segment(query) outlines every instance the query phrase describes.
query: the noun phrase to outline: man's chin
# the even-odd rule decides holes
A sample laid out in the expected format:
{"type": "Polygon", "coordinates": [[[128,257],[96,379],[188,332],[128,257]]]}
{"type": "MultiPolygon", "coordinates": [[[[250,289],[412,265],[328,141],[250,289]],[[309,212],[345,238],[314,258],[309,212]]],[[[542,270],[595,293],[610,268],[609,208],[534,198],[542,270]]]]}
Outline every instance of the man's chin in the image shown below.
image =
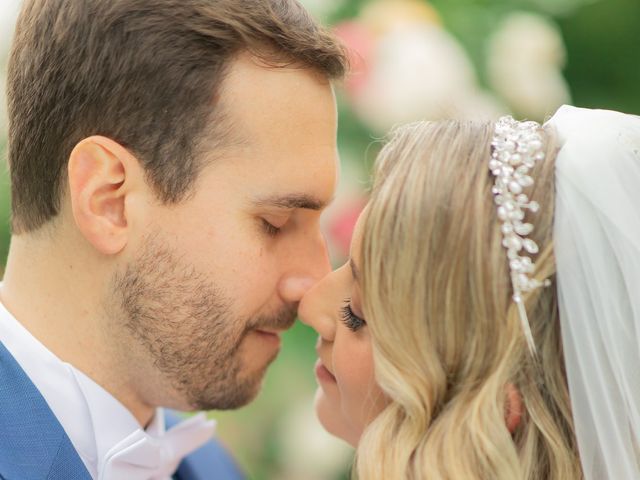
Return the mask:
{"type": "Polygon", "coordinates": [[[242,395],[240,395],[229,400],[220,406],[210,406],[209,410],[213,409],[218,410],[233,410],[241,408],[248,405],[255,400],[261,391],[262,385],[262,380],[250,390],[245,390],[242,395]]]}
{"type": "Polygon", "coordinates": [[[259,371],[255,371],[242,381],[242,385],[241,389],[244,393],[244,395],[238,397],[236,405],[230,407],[230,409],[243,407],[255,400],[261,392],[266,374],[269,367],[275,359],[277,354],[274,354],[273,358],[268,361],[259,371]]]}
{"type": "Polygon", "coordinates": [[[273,359],[257,371],[251,372],[244,378],[237,379],[233,385],[219,385],[209,398],[202,399],[195,403],[195,409],[200,410],[231,410],[243,407],[255,400],[261,391],[267,369],[273,359]]]}

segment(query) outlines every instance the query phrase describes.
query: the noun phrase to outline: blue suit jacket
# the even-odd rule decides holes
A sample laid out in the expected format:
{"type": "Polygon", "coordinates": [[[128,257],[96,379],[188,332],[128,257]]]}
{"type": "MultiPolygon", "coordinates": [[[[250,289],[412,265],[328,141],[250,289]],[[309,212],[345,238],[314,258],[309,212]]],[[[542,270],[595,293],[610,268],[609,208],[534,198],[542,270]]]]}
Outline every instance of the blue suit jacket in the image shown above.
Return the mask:
{"type": "MultiPolygon", "coordinates": [[[[0,480],[91,480],[91,477],[61,425],[38,390],[2,343],[0,341],[0,480]]],[[[244,477],[233,460],[220,444],[212,440],[183,460],[174,476],[178,480],[242,480],[244,477]]],[[[176,416],[169,413],[166,420],[168,429],[178,421],[176,416]]]]}

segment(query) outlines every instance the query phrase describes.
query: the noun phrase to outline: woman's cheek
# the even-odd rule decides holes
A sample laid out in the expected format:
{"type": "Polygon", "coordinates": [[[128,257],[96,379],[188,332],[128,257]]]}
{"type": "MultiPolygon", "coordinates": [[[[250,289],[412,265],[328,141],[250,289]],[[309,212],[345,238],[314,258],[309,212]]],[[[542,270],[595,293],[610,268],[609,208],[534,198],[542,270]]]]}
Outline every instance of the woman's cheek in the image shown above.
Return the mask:
{"type": "MultiPolygon", "coordinates": [[[[378,395],[379,387],[375,384],[373,358],[370,343],[367,338],[354,338],[346,345],[345,341],[337,342],[334,348],[334,365],[335,373],[342,400],[341,405],[344,417],[352,424],[353,428],[361,431],[372,418],[372,403],[378,395]]],[[[346,334],[356,336],[351,331],[346,334]]]]}

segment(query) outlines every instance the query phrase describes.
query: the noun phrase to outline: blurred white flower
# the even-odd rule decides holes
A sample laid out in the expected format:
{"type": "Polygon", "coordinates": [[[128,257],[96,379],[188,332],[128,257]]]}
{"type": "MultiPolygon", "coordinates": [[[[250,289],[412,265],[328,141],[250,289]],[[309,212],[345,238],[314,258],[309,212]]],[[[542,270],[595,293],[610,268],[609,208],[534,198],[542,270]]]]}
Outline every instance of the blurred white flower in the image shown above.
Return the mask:
{"type": "Polygon", "coordinates": [[[432,24],[421,24],[391,31],[380,39],[370,62],[367,82],[352,99],[355,110],[366,124],[375,131],[384,132],[396,125],[422,119],[457,118],[472,118],[492,116],[501,108],[485,93],[481,93],[477,85],[475,71],[464,50],[454,38],[439,26],[432,24]]]}
{"type": "Polygon", "coordinates": [[[293,406],[284,420],[280,431],[279,440],[282,450],[282,457],[286,463],[284,466],[285,470],[277,477],[281,480],[329,480],[337,478],[339,474],[347,470],[349,465],[353,458],[354,450],[345,443],[333,437],[322,428],[314,414],[313,398],[293,406]]]}
{"type": "Polygon", "coordinates": [[[6,56],[9,50],[14,30],[15,23],[16,21],[21,3],[21,0],[2,0],[0,3],[0,63],[6,63],[6,56]]]}
{"type": "Polygon", "coordinates": [[[566,54],[563,41],[557,28],[543,17],[534,14],[518,12],[508,16],[500,28],[490,39],[488,53],[488,72],[489,80],[493,87],[517,114],[531,119],[542,120],[554,112],[560,105],[571,102],[569,88],[561,72],[565,62],[566,54]]]}

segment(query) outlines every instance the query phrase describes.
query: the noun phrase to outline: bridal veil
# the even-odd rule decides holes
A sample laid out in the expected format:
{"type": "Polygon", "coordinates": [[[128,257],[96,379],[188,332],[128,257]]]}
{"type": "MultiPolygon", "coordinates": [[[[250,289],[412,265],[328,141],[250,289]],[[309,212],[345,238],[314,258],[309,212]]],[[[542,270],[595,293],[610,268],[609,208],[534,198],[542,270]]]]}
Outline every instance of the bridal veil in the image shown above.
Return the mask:
{"type": "Polygon", "coordinates": [[[640,480],[640,117],[610,111],[582,109],[564,106],[546,123],[557,131],[560,148],[556,161],[556,196],[554,235],[561,326],[566,367],[581,460],[587,480],[640,480]]]}

